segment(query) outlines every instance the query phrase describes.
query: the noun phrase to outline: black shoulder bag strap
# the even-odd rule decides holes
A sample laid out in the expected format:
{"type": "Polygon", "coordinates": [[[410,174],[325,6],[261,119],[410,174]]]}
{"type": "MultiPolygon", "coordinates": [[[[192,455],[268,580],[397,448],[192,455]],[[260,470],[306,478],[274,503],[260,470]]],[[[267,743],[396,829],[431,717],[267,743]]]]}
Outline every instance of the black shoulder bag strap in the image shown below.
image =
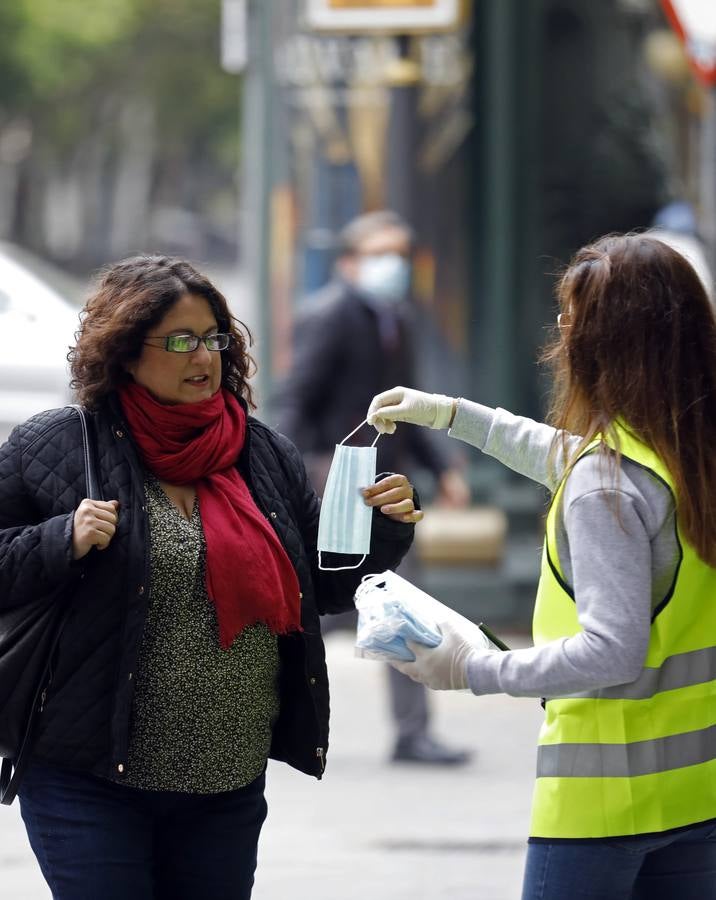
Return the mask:
{"type": "MultiPolygon", "coordinates": [[[[21,780],[28,765],[32,743],[34,736],[36,720],[40,705],[39,693],[44,685],[40,684],[37,689],[37,693],[20,747],[14,760],[3,759],[0,768],[0,804],[10,805],[15,799],[21,780]]],[[[86,497],[90,499],[102,499],[98,475],[96,445],[91,418],[80,405],[72,405],[80,420],[82,434],[86,488],[86,497]]],[[[58,643],[71,609],[71,604],[67,604],[67,608],[57,620],[55,624],[55,633],[52,643],[48,660],[48,665],[58,643]]]]}

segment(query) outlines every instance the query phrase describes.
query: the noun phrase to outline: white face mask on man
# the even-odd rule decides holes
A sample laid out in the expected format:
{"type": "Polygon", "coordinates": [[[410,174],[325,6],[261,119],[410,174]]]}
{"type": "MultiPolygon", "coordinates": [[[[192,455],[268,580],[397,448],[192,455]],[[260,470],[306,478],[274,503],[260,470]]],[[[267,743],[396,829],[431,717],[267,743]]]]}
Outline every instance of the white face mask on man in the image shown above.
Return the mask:
{"type": "Polygon", "coordinates": [[[364,292],[375,299],[387,305],[398,303],[404,299],[409,288],[411,273],[411,264],[405,257],[398,253],[367,254],[359,260],[357,279],[357,286],[364,292]]]}

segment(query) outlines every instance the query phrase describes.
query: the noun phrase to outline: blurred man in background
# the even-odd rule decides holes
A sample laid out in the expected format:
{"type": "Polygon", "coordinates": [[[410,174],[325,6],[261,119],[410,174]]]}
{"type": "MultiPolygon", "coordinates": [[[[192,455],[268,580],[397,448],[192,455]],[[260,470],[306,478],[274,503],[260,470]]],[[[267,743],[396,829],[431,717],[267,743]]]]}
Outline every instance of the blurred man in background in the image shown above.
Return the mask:
{"type": "MultiPolygon", "coordinates": [[[[334,279],[316,295],[308,298],[296,321],[292,372],[276,396],[279,429],[292,439],[304,455],[309,476],[319,494],[323,492],[335,445],[362,423],[372,396],[396,384],[415,385],[408,298],[411,279],[412,230],[400,216],[388,210],[365,214],[353,220],[342,230],[334,279]]],[[[430,734],[427,696],[424,687],[388,667],[392,712],[397,733],[392,760],[447,765],[461,764],[469,760],[469,752],[448,747],[430,734]]],[[[410,471],[410,464],[427,469],[436,478],[436,502],[458,508],[469,504],[469,489],[460,471],[452,466],[444,450],[425,431],[406,424],[378,444],[378,472],[410,471]]],[[[401,567],[401,575],[415,582],[418,576],[416,559],[412,552],[401,567]]],[[[366,444],[374,439],[367,427],[353,437],[349,443],[366,444]]]]}

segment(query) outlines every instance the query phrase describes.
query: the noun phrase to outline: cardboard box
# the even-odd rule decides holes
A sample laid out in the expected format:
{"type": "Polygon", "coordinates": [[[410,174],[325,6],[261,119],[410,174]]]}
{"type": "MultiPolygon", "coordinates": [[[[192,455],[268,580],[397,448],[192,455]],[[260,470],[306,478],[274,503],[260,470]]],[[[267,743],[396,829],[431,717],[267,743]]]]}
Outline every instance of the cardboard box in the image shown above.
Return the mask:
{"type": "Polygon", "coordinates": [[[507,518],[504,512],[498,508],[476,506],[465,509],[452,509],[435,506],[425,507],[425,517],[415,528],[415,547],[424,565],[496,565],[503,558],[507,529],[507,518]]]}

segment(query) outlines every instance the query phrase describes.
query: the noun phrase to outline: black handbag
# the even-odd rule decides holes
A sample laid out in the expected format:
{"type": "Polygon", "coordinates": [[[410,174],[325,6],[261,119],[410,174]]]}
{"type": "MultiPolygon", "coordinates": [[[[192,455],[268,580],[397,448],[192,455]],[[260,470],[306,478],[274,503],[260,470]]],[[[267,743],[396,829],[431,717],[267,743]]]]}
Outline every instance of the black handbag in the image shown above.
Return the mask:
{"type": "MultiPolygon", "coordinates": [[[[35,602],[0,611],[0,755],[3,759],[0,769],[0,803],[9,805],[13,802],[29,759],[38,716],[43,710],[46,694],[51,682],[53,659],[61,634],[73,607],[65,587],[50,595],[46,594],[35,602]]],[[[86,485],[86,496],[91,499],[102,499],[97,476],[96,452],[91,419],[80,406],[72,406],[81,419],[86,485]]]]}

